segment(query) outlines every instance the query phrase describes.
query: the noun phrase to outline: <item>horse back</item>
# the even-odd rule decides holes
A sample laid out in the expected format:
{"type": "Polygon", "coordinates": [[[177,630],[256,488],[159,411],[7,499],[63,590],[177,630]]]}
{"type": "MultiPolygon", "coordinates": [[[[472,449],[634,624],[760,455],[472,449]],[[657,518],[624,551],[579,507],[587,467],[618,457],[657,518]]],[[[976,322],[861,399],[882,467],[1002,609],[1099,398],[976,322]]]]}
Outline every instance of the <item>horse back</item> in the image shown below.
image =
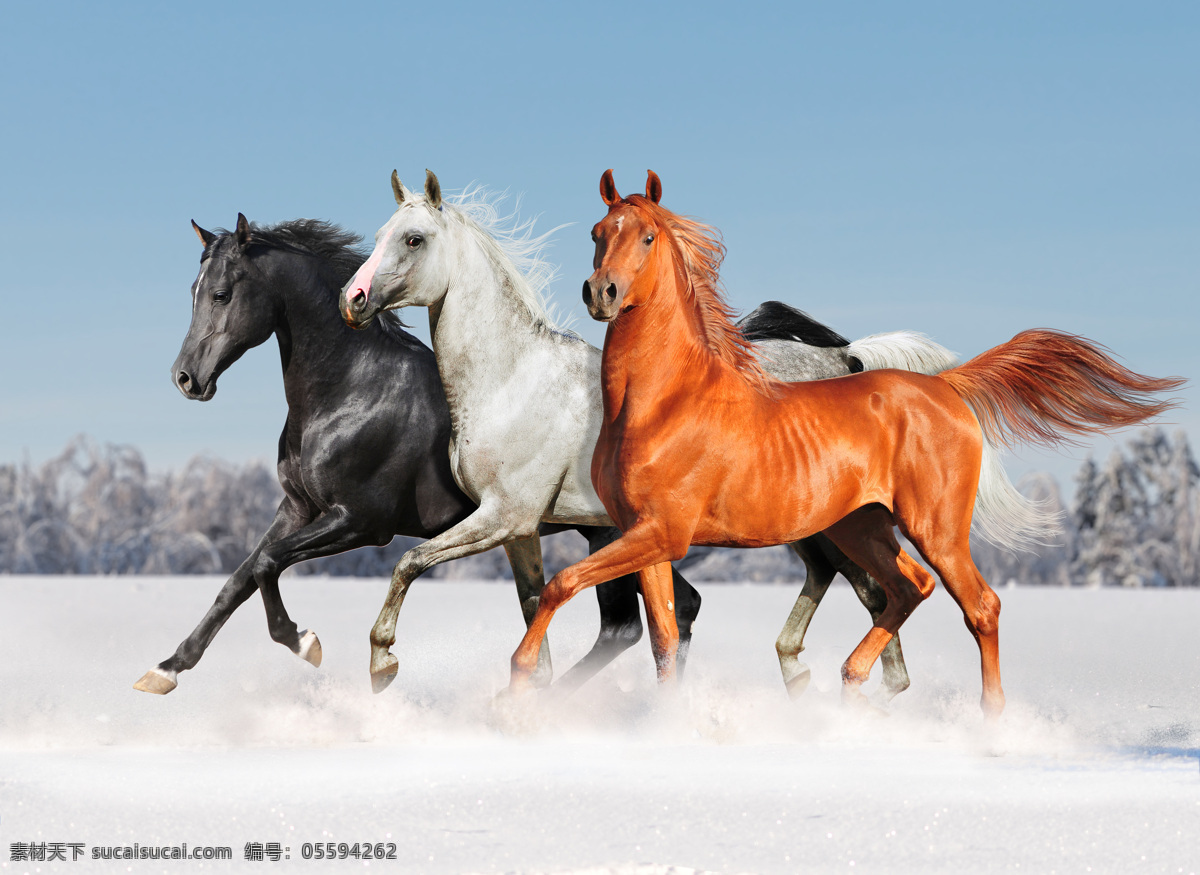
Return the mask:
{"type": "Polygon", "coordinates": [[[654,426],[617,422],[607,425],[598,473],[605,483],[600,496],[621,507],[619,524],[644,516],[670,520],[671,537],[714,546],[759,546],[790,542],[819,532],[859,507],[876,502],[892,510],[898,496],[910,500],[947,442],[965,444],[977,477],[980,437],[972,413],[943,380],[909,372],[882,370],[808,383],[771,383],[765,393],[733,376],[720,384],[685,393],[659,408],[654,426]],[[672,519],[672,507],[687,507],[695,519],[672,519]]]}

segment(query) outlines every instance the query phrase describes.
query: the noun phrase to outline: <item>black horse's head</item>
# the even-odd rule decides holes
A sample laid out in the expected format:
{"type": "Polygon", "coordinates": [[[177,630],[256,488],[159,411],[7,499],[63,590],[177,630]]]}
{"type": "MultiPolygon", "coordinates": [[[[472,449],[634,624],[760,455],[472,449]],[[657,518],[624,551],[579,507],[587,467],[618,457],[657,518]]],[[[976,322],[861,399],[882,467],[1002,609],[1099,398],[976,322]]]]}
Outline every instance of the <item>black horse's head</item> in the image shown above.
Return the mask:
{"type": "Polygon", "coordinates": [[[192,288],[192,314],[190,327],[171,371],[172,381],[186,398],[204,401],[211,399],[216,391],[217,378],[245,352],[270,338],[278,322],[278,304],[274,297],[259,291],[255,268],[247,250],[253,246],[251,226],[240,212],[236,228],[232,233],[213,234],[191,223],[204,246],[199,274],[192,288]]]}

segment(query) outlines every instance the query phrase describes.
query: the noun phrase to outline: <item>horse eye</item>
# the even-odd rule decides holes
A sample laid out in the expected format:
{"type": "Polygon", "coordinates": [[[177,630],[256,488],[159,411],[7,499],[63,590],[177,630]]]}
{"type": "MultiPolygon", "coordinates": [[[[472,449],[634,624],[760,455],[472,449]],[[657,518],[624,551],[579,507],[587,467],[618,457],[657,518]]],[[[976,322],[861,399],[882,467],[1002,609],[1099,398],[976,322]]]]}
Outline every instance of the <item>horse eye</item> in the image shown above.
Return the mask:
{"type": "Polygon", "coordinates": [[[408,237],[406,242],[410,248],[414,249],[420,246],[424,239],[419,235],[414,234],[408,237]]]}
{"type": "Polygon", "coordinates": [[[231,300],[231,294],[229,290],[218,290],[213,293],[213,299],[215,303],[226,304],[231,300]]]}
{"type": "Polygon", "coordinates": [[[651,234],[646,237],[643,243],[648,246],[651,245],[654,239],[654,235],[651,234]]]}

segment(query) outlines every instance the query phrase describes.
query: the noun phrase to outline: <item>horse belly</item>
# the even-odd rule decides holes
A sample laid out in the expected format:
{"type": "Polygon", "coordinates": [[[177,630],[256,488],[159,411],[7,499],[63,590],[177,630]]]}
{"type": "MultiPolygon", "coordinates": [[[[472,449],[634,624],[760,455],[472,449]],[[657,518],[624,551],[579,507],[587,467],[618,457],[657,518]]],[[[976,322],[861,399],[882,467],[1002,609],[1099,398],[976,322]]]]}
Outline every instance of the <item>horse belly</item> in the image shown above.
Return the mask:
{"type": "Polygon", "coordinates": [[[890,486],[880,459],[890,456],[889,441],[883,440],[871,409],[814,410],[810,407],[780,410],[771,404],[764,419],[747,428],[735,448],[714,456],[722,468],[719,489],[714,490],[695,534],[695,544],[754,547],[789,543],[821,532],[857,508],[877,502],[891,508],[890,486]]]}

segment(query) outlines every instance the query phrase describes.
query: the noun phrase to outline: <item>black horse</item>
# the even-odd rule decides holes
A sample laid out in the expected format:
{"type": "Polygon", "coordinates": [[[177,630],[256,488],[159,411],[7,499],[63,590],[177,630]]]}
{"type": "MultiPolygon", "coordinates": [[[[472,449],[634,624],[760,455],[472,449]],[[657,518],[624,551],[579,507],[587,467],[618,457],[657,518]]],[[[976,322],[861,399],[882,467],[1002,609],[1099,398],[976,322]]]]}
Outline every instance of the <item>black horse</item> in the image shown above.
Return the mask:
{"type": "MultiPolygon", "coordinates": [[[[282,570],[299,562],[368,545],[387,545],[396,534],[429,539],[467,517],[476,507],[453,480],[449,460],[450,417],[433,352],[388,313],[362,332],[347,327],[337,309],[339,291],[365,259],[358,237],[320,220],[296,220],[264,228],[251,225],[240,213],[235,232],[211,233],[192,223],[204,246],[199,274],[192,288],[192,321],[170,377],[186,398],[205,401],[214,396],[218,377],[246,351],[277,335],[289,413],[278,446],[278,475],[285,494],[272,523],[255,549],[227,581],[203,620],[170,657],[149,670],[134,688],[163,695],[176,687],[178,672],[193,668],[225,621],[257,588],[262,594],[271,637],[314,665],[321,664],[321,645],[313,632],[300,631],[285,610],[277,583],[282,570]]],[[[636,576],[627,576],[596,588],[601,614],[601,634],[591,650],[559,683],[578,687],[642,635],[636,576]]],[[[526,623],[532,619],[544,581],[539,537],[506,545],[526,623]]],[[[700,595],[676,572],[675,601],[683,656],[700,603],[700,595]]],[[[619,536],[617,529],[572,526],[586,537],[593,552],[619,536]]],[[[544,641],[538,673],[546,683],[551,671],[544,641]]],[[[568,528],[545,526],[543,534],[568,528]]]]}

